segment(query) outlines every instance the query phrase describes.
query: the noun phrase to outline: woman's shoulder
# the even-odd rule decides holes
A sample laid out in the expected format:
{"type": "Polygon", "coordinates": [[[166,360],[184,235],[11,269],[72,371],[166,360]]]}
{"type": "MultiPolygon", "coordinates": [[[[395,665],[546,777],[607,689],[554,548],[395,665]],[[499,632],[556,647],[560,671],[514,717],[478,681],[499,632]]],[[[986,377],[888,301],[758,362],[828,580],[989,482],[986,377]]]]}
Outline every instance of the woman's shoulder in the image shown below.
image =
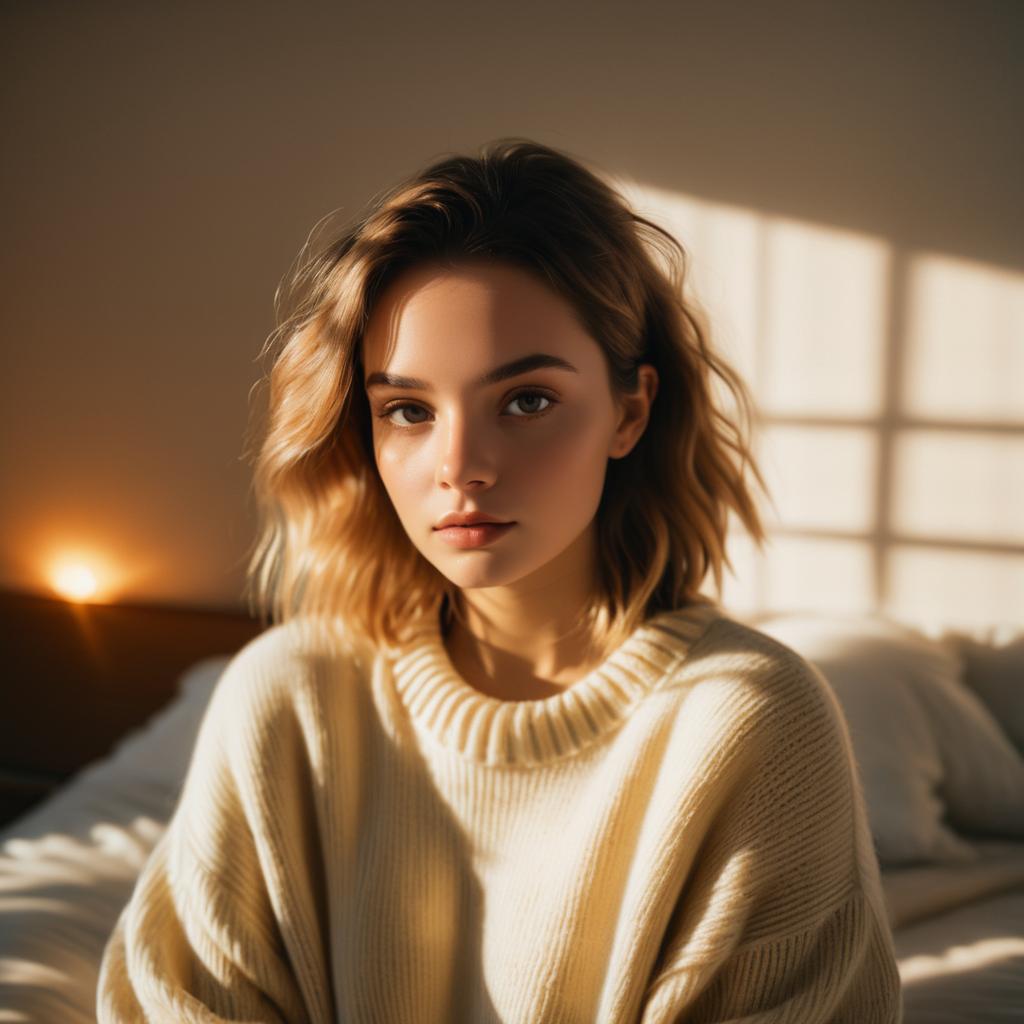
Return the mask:
{"type": "Polygon", "coordinates": [[[345,682],[366,669],[369,645],[341,622],[321,619],[296,618],[270,626],[249,641],[232,656],[217,683],[211,698],[211,706],[228,708],[233,716],[266,718],[294,705],[297,699],[308,696],[311,688],[340,695],[354,689],[345,682]]]}
{"type": "Polygon", "coordinates": [[[820,670],[795,650],[731,614],[719,611],[696,640],[681,667],[681,682],[711,690],[722,701],[734,706],[737,717],[756,719],[761,728],[797,729],[825,718],[835,720],[840,713],[837,701],[830,685],[820,670]]]}
{"type": "Polygon", "coordinates": [[[684,700],[680,704],[681,728],[692,730],[720,765],[718,779],[731,779],[734,787],[746,788],[759,800],[767,793],[780,794],[794,787],[829,800],[838,799],[842,814],[847,814],[855,769],[849,732],[840,703],[823,673],[794,649],[729,614],[717,617],[703,633],[682,666],[684,700]]]}
{"type": "Polygon", "coordinates": [[[720,608],[705,613],[707,624],[694,647],[694,653],[706,658],[733,659],[746,664],[751,671],[770,672],[802,671],[809,663],[791,647],[758,629],[738,616],[720,608]]]}
{"type": "Polygon", "coordinates": [[[271,625],[240,648],[235,657],[254,662],[290,661],[315,657],[336,659],[360,655],[369,644],[341,619],[330,619],[299,616],[271,625]]]}

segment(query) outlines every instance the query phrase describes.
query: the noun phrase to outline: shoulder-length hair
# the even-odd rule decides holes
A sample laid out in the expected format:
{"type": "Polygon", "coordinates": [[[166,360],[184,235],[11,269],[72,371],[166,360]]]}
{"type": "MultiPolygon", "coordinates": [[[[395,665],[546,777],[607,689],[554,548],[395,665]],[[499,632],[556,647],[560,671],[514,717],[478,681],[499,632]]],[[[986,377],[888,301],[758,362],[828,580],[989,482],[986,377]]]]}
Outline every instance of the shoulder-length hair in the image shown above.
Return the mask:
{"type": "Polygon", "coordinates": [[[376,197],[362,218],[313,252],[313,232],[275,297],[278,324],[260,354],[273,362],[260,382],[269,392],[264,415],[251,430],[246,457],[253,462],[253,484],[260,523],[248,570],[248,605],[266,622],[283,622],[299,615],[339,620],[379,645],[401,644],[415,619],[455,605],[459,590],[422,556],[405,533],[376,469],[368,402],[364,391],[360,343],[376,298],[399,273],[423,262],[452,266],[467,260],[503,260],[534,274],[570,303],[606,356],[613,393],[636,392],[638,363],[653,364],[660,380],[646,430],[627,456],[609,461],[596,519],[600,563],[594,591],[581,615],[590,621],[597,644],[611,651],[649,615],[708,599],[697,594],[710,570],[721,594],[730,510],[759,546],[766,539],[746,473],[767,493],[748,441],[755,405],[742,379],[709,347],[704,314],[683,295],[688,255],[674,236],[632,210],[620,191],[562,152],[528,140],[506,137],[482,148],[479,156],[449,155],[376,197]],[[730,415],[715,398],[715,380],[731,394],[736,407],[730,415]]]}

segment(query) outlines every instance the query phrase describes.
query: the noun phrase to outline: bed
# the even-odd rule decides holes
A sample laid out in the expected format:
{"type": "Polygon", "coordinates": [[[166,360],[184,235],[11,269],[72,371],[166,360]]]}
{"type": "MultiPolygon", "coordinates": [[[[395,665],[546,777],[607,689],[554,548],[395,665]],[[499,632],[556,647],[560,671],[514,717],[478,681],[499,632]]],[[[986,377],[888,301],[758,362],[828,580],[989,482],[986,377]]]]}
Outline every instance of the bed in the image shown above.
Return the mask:
{"type": "MultiPolygon", "coordinates": [[[[818,666],[833,687],[845,711],[863,779],[903,981],[906,1024],[984,1024],[1024,1020],[1024,637],[925,636],[884,620],[789,616],[752,619],[751,624],[797,648],[818,666]],[[902,737],[895,749],[886,728],[902,737]]],[[[175,674],[170,696],[103,754],[83,765],[42,800],[7,822],[0,833],[0,1022],[94,1022],[94,997],[102,948],[146,858],[163,831],[175,806],[201,718],[216,682],[238,644],[221,623],[224,650],[192,658],[175,674]]],[[[184,657],[181,625],[167,620],[177,659],[184,657]]],[[[204,637],[198,648],[217,642],[217,631],[204,637]]],[[[236,620],[232,629],[256,631],[236,620]]]]}

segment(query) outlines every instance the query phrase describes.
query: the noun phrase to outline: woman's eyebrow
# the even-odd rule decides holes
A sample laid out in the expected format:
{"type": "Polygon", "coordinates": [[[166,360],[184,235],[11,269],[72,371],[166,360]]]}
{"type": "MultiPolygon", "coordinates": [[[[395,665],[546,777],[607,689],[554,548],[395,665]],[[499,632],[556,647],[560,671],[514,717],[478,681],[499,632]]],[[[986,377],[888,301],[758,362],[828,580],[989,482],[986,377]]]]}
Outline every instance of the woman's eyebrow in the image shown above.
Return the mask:
{"type": "MultiPolygon", "coordinates": [[[[487,372],[473,382],[477,386],[485,386],[540,368],[556,368],[578,373],[577,368],[562,358],[550,354],[536,353],[512,361],[487,372]]],[[[418,390],[430,390],[430,385],[421,379],[388,374],[383,372],[374,372],[367,377],[365,386],[368,390],[376,386],[386,386],[418,390]]]]}

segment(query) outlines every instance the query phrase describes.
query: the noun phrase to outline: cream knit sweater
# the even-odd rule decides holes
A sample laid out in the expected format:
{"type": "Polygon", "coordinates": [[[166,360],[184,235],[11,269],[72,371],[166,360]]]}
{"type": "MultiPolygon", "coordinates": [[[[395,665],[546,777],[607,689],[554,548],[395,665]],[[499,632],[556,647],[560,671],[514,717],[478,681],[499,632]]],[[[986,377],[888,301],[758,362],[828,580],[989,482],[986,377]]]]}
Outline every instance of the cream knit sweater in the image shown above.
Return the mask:
{"type": "Polygon", "coordinates": [[[707,603],[661,614],[647,621],[594,672],[550,698],[512,703],[481,694],[456,674],[432,616],[409,645],[375,652],[333,627],[296,622],[272,627],[237,653],[214,690],[178,804],[106,946],[98,987],[98,1021],[216,1022],[519,1022],[529,1024],[704,1022],[888,1024],[902,1019],[900,982],[858,775],[843,714],[823,677],[794,652],[707,603]]]}

